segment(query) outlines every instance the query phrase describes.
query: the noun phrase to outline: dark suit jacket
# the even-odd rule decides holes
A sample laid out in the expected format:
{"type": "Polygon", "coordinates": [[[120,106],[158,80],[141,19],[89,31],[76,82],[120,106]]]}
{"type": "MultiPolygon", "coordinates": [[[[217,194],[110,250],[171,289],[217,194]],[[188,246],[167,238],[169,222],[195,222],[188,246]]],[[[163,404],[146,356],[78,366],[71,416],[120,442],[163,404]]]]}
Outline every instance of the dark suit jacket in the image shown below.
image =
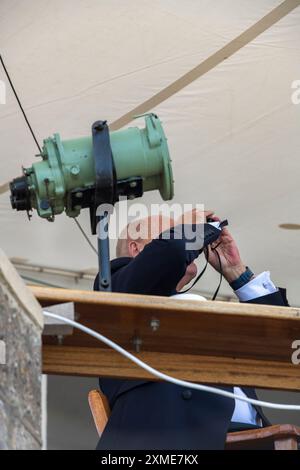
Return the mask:
{"type": "MultiPolygon", "coordinates": [[[[112,414],[97,447],[98,450],[136,449],[223,449],[235,404],[234,400],[210,393],[187,389],[170,383],[134,380],[100,379],[100,387],[109,400],[112,414]]],[[[136,258],[120,258],[112,261],[112,291],[117,292],[169,296],[175,293],[176,285],[185,273],[186,267],[199,255],[199,251],[186,251],[184,239],[180,240],[172,238],[173,234],[172,229],[168,240],[161,236],[149,243],[136,258]]],[[[249,303],[277,305],[287,305],[285,291],[281,289],[276,293],[252,300],[249,303]]],[[[257,398],[254,388],[242,388],[248,397],[257,398]]],[[[269,424],[259,407],[256,408],[265,425],[269,424]]],[[[234,387],[218,387],[232,392],[234,387]]],[[[98,283],[96,278],[94,287],[96,291],[98,283]]]]}

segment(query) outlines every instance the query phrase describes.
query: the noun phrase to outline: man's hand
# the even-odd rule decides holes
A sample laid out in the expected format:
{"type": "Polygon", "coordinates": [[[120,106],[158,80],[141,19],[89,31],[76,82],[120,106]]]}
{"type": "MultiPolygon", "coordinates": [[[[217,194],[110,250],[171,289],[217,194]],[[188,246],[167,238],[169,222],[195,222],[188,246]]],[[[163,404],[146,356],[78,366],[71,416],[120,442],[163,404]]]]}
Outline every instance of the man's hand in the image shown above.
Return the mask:
{"type": "MultiPolygon", "coordinates": [[[[218,251],[220,257],[222,269],[223,274],[226,280],[230,283],[237,279],[241,274],[245,272],[246,268],[245,264],[242,261],[239,252],[238,248],[235,241],[227,228],[225,227],[222,232],[218,240],[208,247],[209,253],[208,261],[213,268],[219,272],[220,272],[220,266],[218,258],[214,248],[218,251]]],[[[215,221],[221,221],[217,216],[210,217],[215,221]]]]}
{"type": "Polygon", "coordinates": [[[186,212],[175,221],[175,225],[184,225],[201,224],[206,223],[208,217],[212,217],[214,213],[215,212],[210,210],[204,211],[197,209],[193,209],[192,211],[186,212]]]}

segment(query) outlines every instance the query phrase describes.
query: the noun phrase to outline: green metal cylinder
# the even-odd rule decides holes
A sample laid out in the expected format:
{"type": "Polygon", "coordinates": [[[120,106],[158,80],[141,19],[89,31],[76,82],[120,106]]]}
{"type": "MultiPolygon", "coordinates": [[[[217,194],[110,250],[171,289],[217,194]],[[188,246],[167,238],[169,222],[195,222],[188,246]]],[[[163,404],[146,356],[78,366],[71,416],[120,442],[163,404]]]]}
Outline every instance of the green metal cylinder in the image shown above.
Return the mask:
{"type": "MultiPolygon", "coordinates": [[[[68,198],[69,191],[91,188],[95,185],[95,164],[93,154],[92,136],[62,141],[58,133],[53,136],[44,140],[42,155],[42,161],[36,162],[29,168],[23,169],[27,180],[32,207],[36,209],[41,217],[47,218],[65,211],[71,217],[76,217],[80,212],[81,208],[80,203],[75,207],[70,206],[68,198]]],[[[143,191],[159,190],[163,200],[173,199],[173,180],[171,162],[166,138],[159,118],[153,114],[145,115],[145,128],[133,127],[118,131],[110,132],[110,140],[117,180],[122,180],[134,177],[141,177],[143,181],[143,191]]]]}

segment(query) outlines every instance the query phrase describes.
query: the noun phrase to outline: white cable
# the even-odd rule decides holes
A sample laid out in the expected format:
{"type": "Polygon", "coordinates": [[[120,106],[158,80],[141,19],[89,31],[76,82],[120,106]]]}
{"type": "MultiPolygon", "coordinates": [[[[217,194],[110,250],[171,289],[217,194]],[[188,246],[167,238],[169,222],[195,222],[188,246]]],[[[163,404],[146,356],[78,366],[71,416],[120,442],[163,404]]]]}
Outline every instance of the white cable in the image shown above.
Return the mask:
{"type": "Polygon", "coordinates": [[[240,396],[230,392],[213,387],[194,383],[192,382],[181,380],[160,372],[145,363],[109,339],[93,330],[79,323],[56,314],[45,311],[43,311],[44,315],[64,322],[82,331],[104,343],[124,356],[151,374],[162,380],[181,386],[207,392],[242,401],[255,405],[271,409],[300,411],[300,405],[293,405],[272,403],[249,398],[244,396],[240,396]]]}

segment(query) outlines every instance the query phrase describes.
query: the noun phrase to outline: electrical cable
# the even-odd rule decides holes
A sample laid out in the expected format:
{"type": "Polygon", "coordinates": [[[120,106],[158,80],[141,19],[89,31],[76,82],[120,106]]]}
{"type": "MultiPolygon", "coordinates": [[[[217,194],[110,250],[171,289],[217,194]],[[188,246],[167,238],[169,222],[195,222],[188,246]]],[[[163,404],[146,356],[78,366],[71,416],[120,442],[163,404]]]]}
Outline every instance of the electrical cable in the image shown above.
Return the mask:
{"type": "MultiPolygon", "coordinates": [[[[223,273],[221,259],[219,253],[217,249],[217,247],[211,249],[216,253],[218,260],[219,264],[220,280],[217,288],[211,300],[214,301],[216,298],[218,294],[222,283],[223,277],[223,273]]],[[[219,244],[216,246],[219,246],[220,242],[219,244]]]]}
{"type": "Polygon", "coordinates": [[[205,272],[207,268],[208,264],[208,251],[206,246],[205,250],[207,250],[206,257],[206,263],[204,267],[200,273],[196,278],[192,285],[183,291],[180,291],[179,294],[183,294],[186,293],[191,290],[203,275],[205,272]]]}
{"type": "MultiPolygon", "coordinates": [[[[204,250],[206,258],[206,263],[204,267],[191,286],[184,290],[179,292],[180,294],[184,294],[191,290],[203,275],[205,272],[207,268],[209,260],[209,248],[208,246],[204,248],[204,250]]],[[[222,265],[221,261],[220,256],[216,248],[220,245],[221,242],[214,248],[211,249],[216,252],[219,264],[220,280],[216,290],[211,300],[215,300],[219,292],[222,283],[223,277],[222,265]]]]}
{"type": "Polygon", "coordinates": [[[177,379],[171,376],[160,372],[139,359],[111,340],[97,332],[77,322],[53,313],[43,310],[43,314],[48,317],[64,322],[78,329],[102,342],[133,362],[137,365],[157,378],[174,384],[179,386],[186,387],[205,392],[212,393],[233,399],[243,401],[250,404],[267,408],[281,410],[287,410],[300,411],[300,405],[293,405],[273,403],[249,398],[245,396],[241,396],[234,393],[223,390],[213,387],[177,379]]]}
{"type": "Polygon", "coordinates": [[[74,220],[77,226],[81,232],[87,242],[92,249],[96,254],[98,257],[98,252],[91,242],[81,225],[77,219],[78,218],[74,218],[74,220]]]}

